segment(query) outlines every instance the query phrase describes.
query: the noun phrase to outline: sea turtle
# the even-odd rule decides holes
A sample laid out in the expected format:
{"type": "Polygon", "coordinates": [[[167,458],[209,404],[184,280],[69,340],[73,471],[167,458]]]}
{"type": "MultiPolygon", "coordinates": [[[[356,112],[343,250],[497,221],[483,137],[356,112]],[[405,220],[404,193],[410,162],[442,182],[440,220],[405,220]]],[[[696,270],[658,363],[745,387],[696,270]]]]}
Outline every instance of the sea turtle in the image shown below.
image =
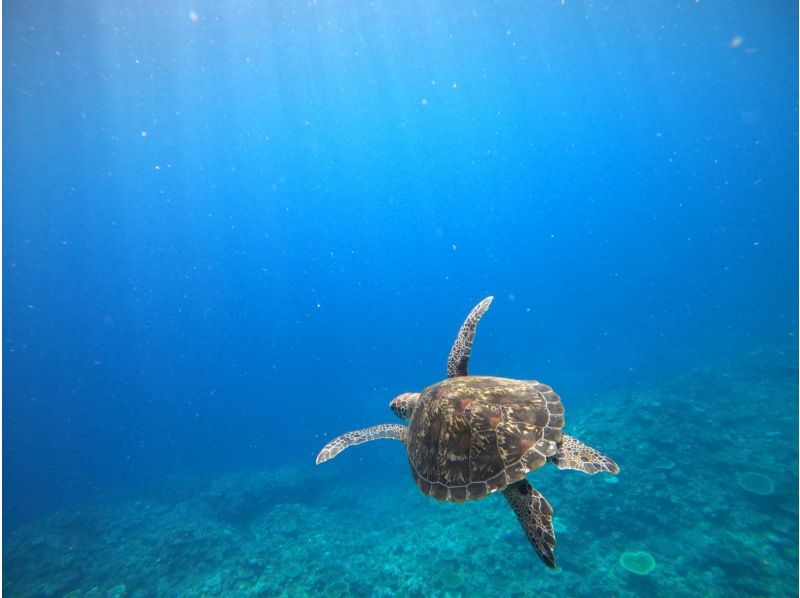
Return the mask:
{"type": "Polygon", "coordinates": [[[527,473],[551,461],[560,469],[575,469],[591,475],[600,472],[619,473],[619,466],[596,450],[563,433],[564,411],[560,398],[550,387],[535,380],[518,380],[496,377],[468,375],[467,368],[477,325],[493,300],[490,295],[473,308],[461,327],[449,355],[446,379],[427,387],[420,393],[403,393],[391,401],[390,406],[395,414],[410,424],[384,424],[343,434],[326,444],[315,459],[317,464],[329,460],[349,446],[383,438],[400,440],[405,444],[413,477],[422,492],[437,499],[458,502],[482,498],[500,490],[515,513],[536,553],[550,568],[555,568],[554,548],[555,540],[550,503],[526,480],[527,473]]]}

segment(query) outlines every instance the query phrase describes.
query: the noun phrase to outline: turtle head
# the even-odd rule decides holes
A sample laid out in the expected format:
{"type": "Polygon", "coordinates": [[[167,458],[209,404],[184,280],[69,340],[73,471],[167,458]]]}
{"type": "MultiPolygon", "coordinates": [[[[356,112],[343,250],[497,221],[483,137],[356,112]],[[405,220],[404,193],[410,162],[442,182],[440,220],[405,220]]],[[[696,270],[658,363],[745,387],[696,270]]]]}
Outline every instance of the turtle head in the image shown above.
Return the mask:
{"type": "Polygon", "coordinates": [[[390,405],[391,410],[402,420],[409,420],[421,393],[404,393],[394,398],[391,402],[390,405]]]}

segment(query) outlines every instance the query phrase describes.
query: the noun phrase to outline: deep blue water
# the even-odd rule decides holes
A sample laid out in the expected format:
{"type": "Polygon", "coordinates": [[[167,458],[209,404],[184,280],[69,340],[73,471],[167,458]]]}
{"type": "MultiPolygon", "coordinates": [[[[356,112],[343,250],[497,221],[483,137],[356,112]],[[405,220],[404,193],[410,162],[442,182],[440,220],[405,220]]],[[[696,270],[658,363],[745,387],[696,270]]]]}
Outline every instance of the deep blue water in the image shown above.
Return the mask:
{"type": "Polygon", "coordinates": [[[326,435],[391,420],[389,399],[441,379],[452,339],[468,309],[489,293],[498,297],[482,325],[472,357],[475,372],[546,380],[574,407],[592,408],[605,391],[660,384],[702,362],[740,358],[749,351],[792,348],[797,344],[797,3],[691,0],[659,2],[456,2],[320,0],[312,2],[3,2],[3,524],[9,529],[62,509],[114,496],[136,496],[170,476],[311,463],[326,435]]]}

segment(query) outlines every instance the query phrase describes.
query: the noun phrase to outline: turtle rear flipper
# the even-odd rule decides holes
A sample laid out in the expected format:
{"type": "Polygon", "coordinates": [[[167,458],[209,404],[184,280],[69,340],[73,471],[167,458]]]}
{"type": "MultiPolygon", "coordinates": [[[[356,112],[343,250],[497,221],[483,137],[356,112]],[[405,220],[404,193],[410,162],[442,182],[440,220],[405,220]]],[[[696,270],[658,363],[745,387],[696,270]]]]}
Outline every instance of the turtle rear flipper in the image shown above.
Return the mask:
{"type": "Polygon", "coordinates": [[[526,535],[535,551],[545,564],[551,568],[556,568],[554,555],[555,537],[552,522],[552,508],[545,498],[531,486],[527,479],[523,479],[509,486],[503,490],[503,494],[516,514],[526,535]]]}
{"type": "Polygon", "coordinates": [[[564,433],[557,453],[553,459],[558,469],[575,469],[591,475],[601,472],[607,472],[613,474],[619,473],[620,469],[616,463],[595,449],[564,433]]]}
{"type": "Polygon", "coordinates": [[[317,465],[332,458],[348,447],[370,441],[380,439],[395,439],[405,442],[407,427],[400,424],[382,424],[368,428],[349,432],[338,437],[328,442],[318,454],[316,460],[317,465]]]}

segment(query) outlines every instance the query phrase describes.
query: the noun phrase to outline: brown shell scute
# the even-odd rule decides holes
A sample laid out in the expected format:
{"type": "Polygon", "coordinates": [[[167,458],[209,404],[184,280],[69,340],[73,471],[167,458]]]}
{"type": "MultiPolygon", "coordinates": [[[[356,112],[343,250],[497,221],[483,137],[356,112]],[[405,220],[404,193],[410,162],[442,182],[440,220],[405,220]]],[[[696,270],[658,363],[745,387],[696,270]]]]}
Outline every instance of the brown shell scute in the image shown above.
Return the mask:
{"type": "Polygon", "coordinates": [[[448,479],[448,486],[465,486],[470,480],[470,466],[469,462],[470,450],[471,430],[467,418],[462,414],[454,413],[445,416],[442,429],[440,433],[437,455],[436,471],[448,479]]]}
{"type": "Polygon", "coordinates": [[[537,382],[491,377],[463,376],[445,380],[424,390],[411,418],[408,437],[408,453],[414,479],[423,492],[442,500],[460,501],[483,497],[523,478],[530,471],[542,466],[547,458],[556,454],[564,421],[560,398],[550,387],[537,382]]]}

